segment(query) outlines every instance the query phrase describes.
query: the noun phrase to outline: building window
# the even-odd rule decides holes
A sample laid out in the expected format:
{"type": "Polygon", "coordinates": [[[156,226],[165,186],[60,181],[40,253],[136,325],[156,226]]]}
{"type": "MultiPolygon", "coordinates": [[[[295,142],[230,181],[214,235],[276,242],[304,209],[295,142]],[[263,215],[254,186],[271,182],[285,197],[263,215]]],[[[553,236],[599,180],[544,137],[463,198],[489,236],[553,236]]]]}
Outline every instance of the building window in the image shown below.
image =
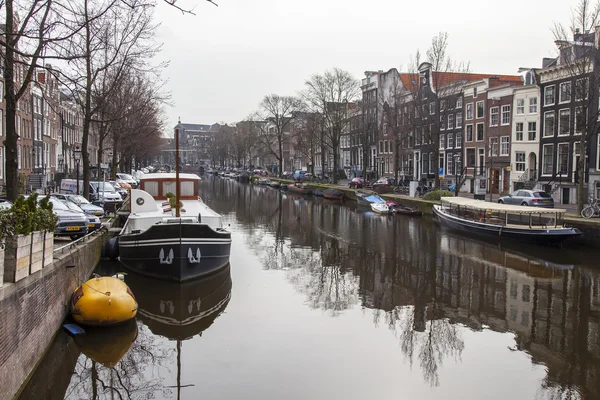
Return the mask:
{"type": "Polygon", "coordinates": [[[528,140],[531,141],[535,141],[536,139],[537,127],[537,123],[535,122],[528,122],[528,140]]]}
{"type": "Polygon", "coordinates": [[[476,118],[483,118],[484,116],[484,102],[482,101],[480,101],[476,103],[476,118]]]}
{"type": "Polygon", "coordinates": [[[435,106],[435,102],[430,102],[429,105],[429,113],[430,115],[434,115],[436,111],[435,108],[436,108],[435,106]]]}
{"type": "Polygon", "coordinates": [[[456,133],[456,139],[455,147],[458,149],[462,147],[462,131],[461,133],[460,131],[456,133]]]}
{"type": "Polygon", "coordinates": [[[499,108],[497,107],[493,107],[491,108],[490,109],[490,126],[497,126],[499,123],[499,108]]]}
{"type": "Polygon", "coordinates": [[[454,175],[453,154],[449,153],[446,154],[447,160],[447,166],[446,175],[454,175]]]}
{"type": "Polygon", "coordinates": [[[534,98],[529,98],[529,112],[530,114],[534,114],[537,113],[537,97],[532,97],[534,98]]]}
{"type": "Polygon", "coordinates": [[[452,133],[448,133],[447,136],[447,148],[450,149],[454,148],[454,135],[452,133]]]}
{"type": "Polygon", "coordinates": [[[427,106],[428,105],[424,104],[422,106],[422,114],[423,116],[427,116],[428,115],[427,112],[428,111],[427,106]]]}
{"type": "Polygon", "coordinates": [[[550,86],[547,86],[544,91],[544,105],[546,106],[554,104],[555,100],[554,99],[554,85],[550,86]]]}
{"type": "Polygon", "coordinates": [[[549,112],[544,113],[544,137],[549,137],[554,136],[555,114],[554,110],[549,112]]]}
{"type": "Polygon", "coordinates": [[[524,172],[525,170],[525,152],[515,152],[515,163],[516,171],[519,172],[524,172]]]}
{"type": "Polygon", "coordinates": [[[559,143],[558,146],[557,169],[558,172],[565,174],[568,172],[569,145],[568,143],[559,143]]]}
{"type": "Polygon", "coordinates": [[[445,136],[444,134],[440,134],[439,148],[442,150],[445,149],[445,136]]]}
{"type": "Polygon", "coordinates": [[[421,145],[422,132],[422,128],[420,127],[419,126],[416,130],[415,140],[415,144],[416,146],[421,145]]]}
{"type": "Polygon", "coordinates": [[[517,122],[515,126],[516,137],[515,138],[516,141],[523,141],[523,126],[524,124],[520,122],[517,122]]]}
{"type": "Polygon", "coordinates": [[[518,98],[516,102],[516,114],[521,115],[525,113],[525,99],[521,98],[518,98]]]}
{"type": "Polygon", "coordinates": [[[488,154],[493,157],[498,156],[498,138],[496,137],[492,137],[494,138],[490,138],[489,141],[490,146],[488,154]]]}
{"type": "Polygon", "coordinates": [[[475,167],[476,154],[474,148],[469,148],[467,149],[466,150],[466,155],[467,167],[475,167]]]}
{"type": "Polygon", "coordinates": [[[502,115],[502,119],[501,124],[504,125],[509,125],[510,123],[510,112],[511,106],[509,105],[503,105],[501,109],[502,115]]]}
{"type": "Polygon", "coordinates": [[[440,115],[440,130],[445,130],[445,119],[444,115],[440,115]]]}
{"type": "Polygon", "coordinates": [[[456,106],[455,108],[457,109],[461,109],[463,106],[463,100],[462,96],[459,96],[456,101],[456,106]]]}
{"type": "Polygon", "coordinates": [[[543,146],[542,167],[542,173],[545,175],[551,175],[553,171],[553,159],[554,153],[553,155],[554,145],[552,144],[547,144],[543,146]]]}
{"type": "Polygon", "coordinates": [[[576,86],[575,88],[576,92],[575,94],[576,100],[587,100],[588,96],[589,84],[589,80],[586,76],[586,78],[581,78],[576,81],[576,86]]]}
{"type": "Polygon", "coordinates": [[[463,117],[462,113],[460,112],[456,114],[456,128],[460,128],[462,127],[463,117]]]}
{"type": "Polygon", "coordinates": [[[465,140],[466,142],[470,142],[473,141],[473,125],[466,125],[466,136],[465,140]]]}
{"type": "Polygon", "coordinates": [[[484,125],[483,123],[479,123],[477,124],[476,141],[483,141],[484,139],[484,125]]]}
{"type": "Polygon", "coordinates": [[[468,120],[472,120],[473,118],[473,103],[468,103],[466,107],[466,119],[468,120]]]}
{"type": "Polygon", "coordinates": [[[570,109],[564,109],[559,111],[559,130],[558,134],[561,135],[569,135],[570,133],[570,109]]]}
{"type": "Polygon", "coordinates": [[[509,144],[510,140],[509,136],[502,136],[500,139],[501,143],[500,150],[500,155],[503,156],[508,156],[509,154],[509,144]]]}
{"type": "Polygon", "coordinates": [[[454,114],[449,114],[448,117],[448,129],[453,129],[454,127],[454,114]]]}
{"type": "Polygon", "coordinates": [[[569,102],[571,101],[571,82],[564,82],[560,84],[559,89],[559,101],[560,103],[569,102]]]}

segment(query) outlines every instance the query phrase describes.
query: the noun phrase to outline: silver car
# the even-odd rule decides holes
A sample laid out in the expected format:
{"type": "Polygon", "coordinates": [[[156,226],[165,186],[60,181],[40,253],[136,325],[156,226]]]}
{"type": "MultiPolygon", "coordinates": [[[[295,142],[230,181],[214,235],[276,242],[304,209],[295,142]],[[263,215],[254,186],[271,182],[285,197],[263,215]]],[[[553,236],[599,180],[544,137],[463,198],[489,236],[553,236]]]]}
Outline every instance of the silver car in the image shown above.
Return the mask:
{"type": "Polygon", "coordinates": [[[501,197],[498,201],[498,203],[510,204],[526,206],[531,206],[549,208],[554,208],[554,201],[551,195],[543,191],[532,190],[528,190],[522,189],[523,190],[518,190],[506,196],[501,197]]]}

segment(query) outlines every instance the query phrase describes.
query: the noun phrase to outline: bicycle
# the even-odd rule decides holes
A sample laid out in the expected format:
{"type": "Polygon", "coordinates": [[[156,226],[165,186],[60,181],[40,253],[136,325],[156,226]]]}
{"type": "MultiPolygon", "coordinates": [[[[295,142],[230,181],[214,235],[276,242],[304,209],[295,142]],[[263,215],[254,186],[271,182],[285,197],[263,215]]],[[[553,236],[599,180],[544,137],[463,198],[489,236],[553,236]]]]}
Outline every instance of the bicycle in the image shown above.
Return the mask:
{"type": "Polygon", "coordinates": [[[581,215],[584,218],[591,218],[594,216],[600,216],[600,206],[599,201],[600,200],[589,197],[588,200],[588,205],[582,210],[581,215]]]}

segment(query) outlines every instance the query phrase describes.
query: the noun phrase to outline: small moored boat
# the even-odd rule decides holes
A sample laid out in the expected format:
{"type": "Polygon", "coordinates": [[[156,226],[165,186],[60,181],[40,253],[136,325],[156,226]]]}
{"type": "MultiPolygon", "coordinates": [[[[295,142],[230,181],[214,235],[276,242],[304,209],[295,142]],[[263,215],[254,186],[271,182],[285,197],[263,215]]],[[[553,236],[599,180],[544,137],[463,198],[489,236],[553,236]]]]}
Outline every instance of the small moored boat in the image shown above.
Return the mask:
{"type": "Polygon", "coordinates": [[[415,208],[408,207],[404,205],[389,200],[385,203],[391,207],[391,212],[394,214],[406,215],[411,216],[420,216],[422,215],[422,211],[415,208]]]}
{"type": "Polygon", "coordinates": [[[271,187],[276,188],[280,188],[281,184],[280,182],[276,181],[271,181],[270,184],[271,187]]]}
{"type": "Polygon", "coordinates": [[[330,188],[323,191],[323,194],[324,198],[331,200],[342,200],[344,196],[343,192],[337,189],[330,188]]]}
{"type": "Polygon", "coordinates": [[[373,211],[380,214],[391,214],[392,212],[392,207],[390,206],[384,202],[385,203],[371,203],[370,206],[373,211]]]}
{"type": "Polygon", "coordinates": [[[135,317],[137,313],[138,307],[135,297],[127,285],[122,281],[114,277],[94,277],[84,283],[76,289],[72,296],[71,305],[71,313],[76,322],[82,325],[89,326],[110,326],[122,323],[135,317]]]}
{"type": "Polygon", "coordinates": [[[458,197],[442,197],[440,205],[433,205],[434,216],[444,225],[450,228],[479,235],[485,235],[537,244],[555,244],[582,234],[578,229],[566,226],[562,221],[562,217],[567,210],[500,204],[458,197]]]}
{"type": "Polygon", "coordinates": [[[300,183],[296,183],[292,185],[288,185],[288,191],[294,193],[306,195],[308,195],[312,194],[312,189],[309,187],[307,187],[300,183]]]}
{"type": "Polygon", "coordinates": [[[384,200],[378,195],[374,192],[370,191],[358,190],[356,192],[357,205],[369,206],[373,203],[385,203],[385,200],[384,200]]]}

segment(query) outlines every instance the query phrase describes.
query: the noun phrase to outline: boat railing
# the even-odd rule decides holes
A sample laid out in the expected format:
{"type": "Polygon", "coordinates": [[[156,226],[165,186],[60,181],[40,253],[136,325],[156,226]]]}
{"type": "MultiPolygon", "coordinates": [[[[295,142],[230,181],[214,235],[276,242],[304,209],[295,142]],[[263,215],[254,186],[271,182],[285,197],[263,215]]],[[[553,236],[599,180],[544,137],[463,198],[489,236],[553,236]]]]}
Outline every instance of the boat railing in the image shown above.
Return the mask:
{"type": "Polygon", "coordinates": [[[474,222],[504,226],[509,226],[528,227],[534,229],[542,229],[555,228],[563,225],[561,213],[517,213],[504,212],[496,210],[475,209],[468,206],[456,205],[447,203],[443,203],[442,208],[445,213],[456,217],[474,222]]]}

